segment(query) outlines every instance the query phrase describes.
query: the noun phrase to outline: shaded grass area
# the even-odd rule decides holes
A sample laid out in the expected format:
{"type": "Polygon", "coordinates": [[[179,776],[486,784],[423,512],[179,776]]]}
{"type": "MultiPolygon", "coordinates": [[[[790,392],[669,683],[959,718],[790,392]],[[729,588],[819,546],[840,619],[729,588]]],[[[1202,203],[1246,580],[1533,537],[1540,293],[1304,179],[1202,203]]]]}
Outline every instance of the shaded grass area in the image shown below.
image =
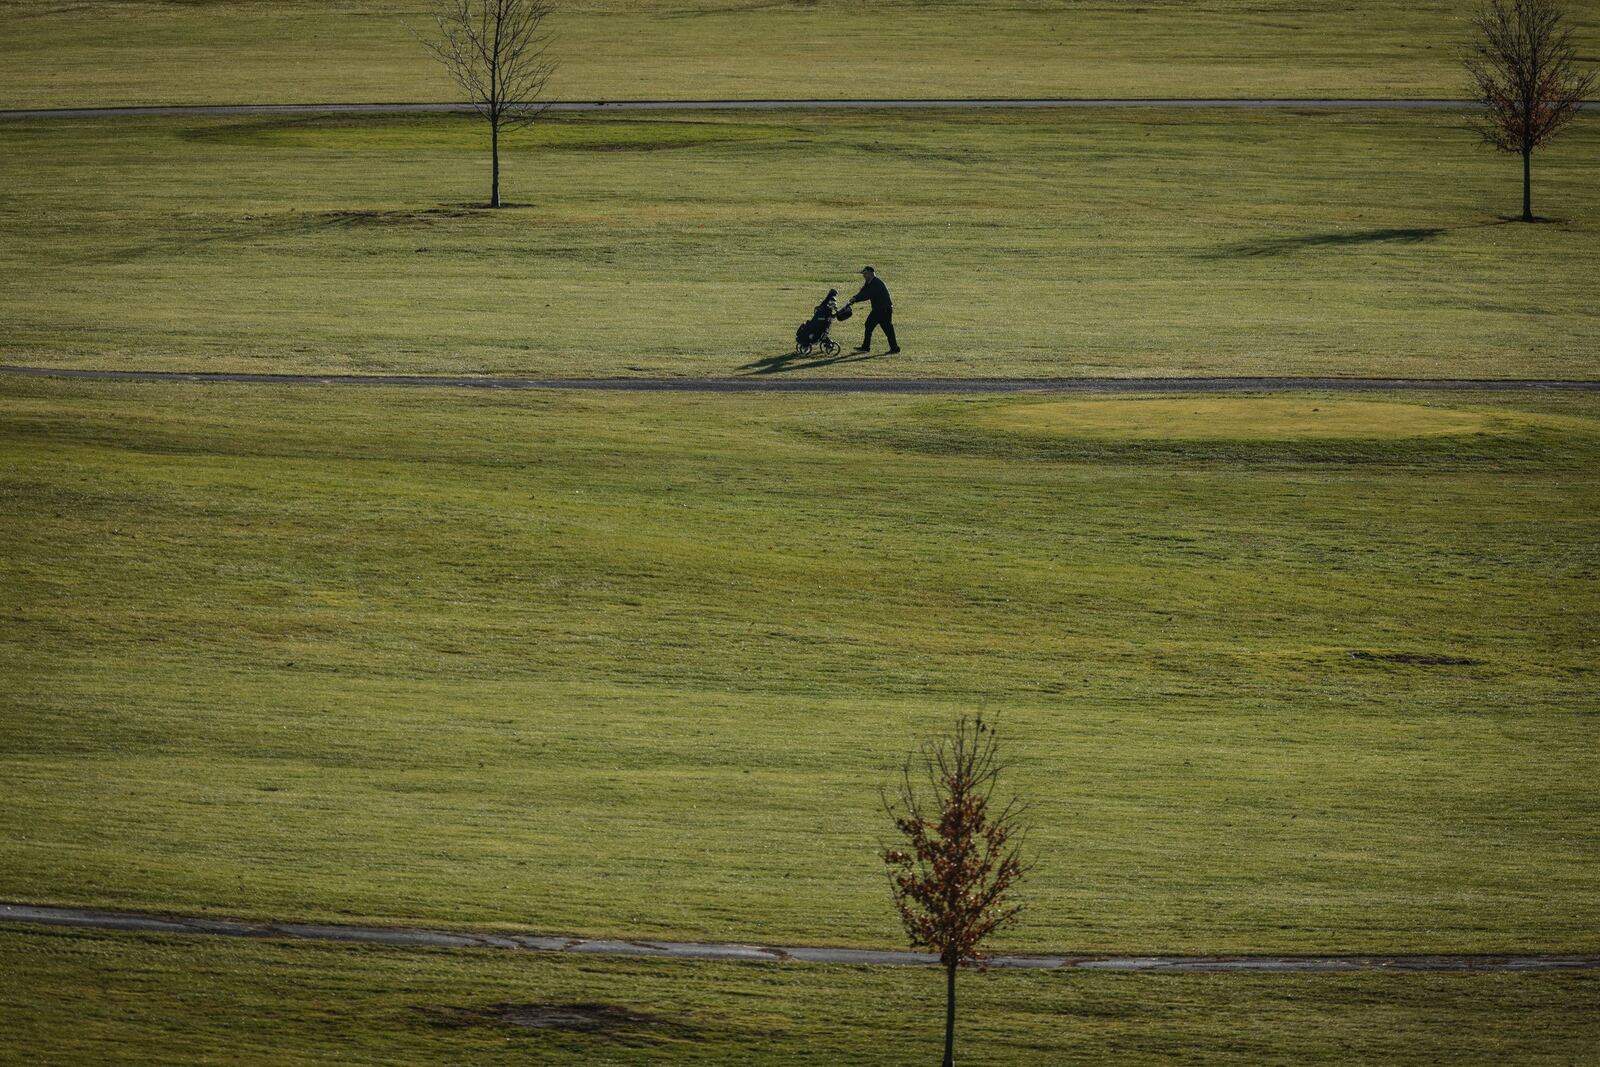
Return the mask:
{"type": "MultiPolygon", "coordinates": [[[[749,4],[730,0],[594,0],[565,4],[553,24],[560,66],[550,90],[563,99],[1095,96],[1456,96],[1463,88],[1454,53],[1466,31],[1464,11],[1443,0],[1414,4],[1375,0],[1348,3],[1227,0],[1129,5],[1036,0],[1003,4],[880,0],[869,6],[838,0],[749,4]]],[[[129,0],[53,5],[0,1],[0,107],[175,103],[455,100],[458,93],[411,35],[429,26],[425,4],[373,0],[192,3],[129,0]]],[[[1600,29],[1600,12],[1592,0],[1570,4],[1581,40],[1600,29]]]]}
{"type": "MultiPolygon", "coordinates": [[[[501,954],[145,937],[15,928],[0,931],[0,1004],[13,1022],[0,1061],[32,1064],[224,1062],[241,1064],[764,1063],[814,1062],[889,1065],[932,1060],[940,1054],[941,987],[937,974],[923,970],[511,957],[501,954]]],[[[1567,1064],[1585,1061],[1596,1031],[1596,979],[1592,974],[1504,975],[1112,975],[998,972],[962,976],[958,1061],[977,1064],[1145,1063],[1468,1063],[1567,1064]]]]}
{"type": "MultiPolygon", "coordinates": [[[[396,371],[620,376],[814,373],[883,376],[1246,374],[1593,378],[1600,191],[1589,169],[1600,127],[1586,119],[1538,161],[1537,209],[1569,221],[1535,228],[1502,220],[1519,193],[1514,165],[1478,149],[1452,114],[1143,112],[561,117],[535,129],[507,156],[505,194],[524,209],[480,212],[487,172],[479,123],[463,118],[320,118],[7,124],[0,128],[0,270],[6,274],[4,360],[86,366],[273,371],[396,371]],[[786,360],[795,327],[830,286],[850,294],[863,261],[879,267],[894,290],[903,354],[830,364],[786,360]]],[[[861,319],[836,327],[839,339],[855,344],[861,319]]]]}
{"type": "Polygon", "coordinates": [[[1237,398],[1211,398],[1205,437],[1109,440],[1104,426],[1018,433],[1002,423],[1040,398],[563,395],[115,385],[0,381],[0,670],[4,670],[0,898],[244,915],[521,927],[549,932],[852,944],[898,941],[875,853],[885,833],[876,792],[915,737],[977,707],[1001,717],[1014,739],[1018,787],[1038,801],[1027,909],[1010,948],[1136,952],[1593,950],[1597,839],[1594,673],[1598,416],[1592,396],[1454,396],[1361,397],[1366,423],[1337,438],[1263,434],[1237,398]],[[1407,431],[1420,405],[1438,413],[1422,437],[1407,431]]]}

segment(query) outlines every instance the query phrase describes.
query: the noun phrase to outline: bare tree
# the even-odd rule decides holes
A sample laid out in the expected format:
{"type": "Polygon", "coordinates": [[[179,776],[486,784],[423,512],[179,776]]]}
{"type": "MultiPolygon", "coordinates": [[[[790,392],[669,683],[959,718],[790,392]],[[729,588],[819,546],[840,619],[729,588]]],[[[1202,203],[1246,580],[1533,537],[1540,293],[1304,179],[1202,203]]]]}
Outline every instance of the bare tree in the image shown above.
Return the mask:
{"type": "Polygon", "coordinates": [[[465,92],[475,111],[490,124],[492,169],[490,208],[500,208],[500,171],[499,148],[501,134],[534,123],[550,106],[540,100],[556,64],[549,54],[551,38],[545,24],[557,7],[553,0],[431,0],[438,36],[432,39],[418,34],[419,40],[439,60],[465,92]]]}
{"type": "Polygon", "coordinates": [[[1004,765],[993,727],[980,717],[959,719],[948,735],[928,740],[904,762],[897,791],[882,796],[885,809],[907,846],[883,850],[894,901],[913,947],[926,947],[936,952],[946,972],[945,1067],[953,1065],[957,969],[964,965],[983,965],[979,945],[989,934],[1013,921],[1021,909],[1008,896],[1025,869],[1019,850],[1024,806],[1014,797],[997,807],[994,794],[1004,765]]]}
{"type": "Polygon", "coordinates": [[[1472,20],[1474,37],[1463,57],[1475,98],[1485,109],[1472,126],[1486,144],[1506,153],[1521,153],[1523,164],[1523,222],[1535,221],[1531,206],[1531,158],[1534,150],[1549,142],[1573,118],[1585,96],[1595,85],[1595,73],[1579,71],[1571,36],[1560,0],[1489,0],[1472,20]]]}

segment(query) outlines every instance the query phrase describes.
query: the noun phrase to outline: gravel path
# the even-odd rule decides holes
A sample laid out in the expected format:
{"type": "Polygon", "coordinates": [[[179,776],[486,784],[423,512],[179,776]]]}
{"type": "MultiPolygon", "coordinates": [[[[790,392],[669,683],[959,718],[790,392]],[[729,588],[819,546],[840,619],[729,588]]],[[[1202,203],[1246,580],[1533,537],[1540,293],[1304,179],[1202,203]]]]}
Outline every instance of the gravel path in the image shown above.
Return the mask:
{"type": "MultiPolygon", "coordinates": [[[[467,933],[413,928],[223,920],[149,913],[9,904],[0,905],[0,923],[80,927],[133,932],[366,943],[399,947],[486,948],[636,957],[890,966],[932,966],[938,962],[934,956],[906,951],[643,940],[605,940],[509,933],[467,933]]],[[[1519,955],[1125,956],[1075,954],[1002,956],[991,959],[989,966],[1017,969],[1077,969],[1111,971],[1317,973],[1363,971],[1450,972],[1587,970],[1600,968],[1600,955],[1519,955]]]]}
{"type": "MultiPolygon", "coordinates": [[[[1464,109],[1478,106],[1472,101],[1456,99],[1270,98],[1032,98],[925,99],[660,100],[564,101],[550,103],[550,110],[570,112],[615,111],[943,109],[1016,108],[1226,108],[1265,110],[1377,108],[1411,110],[1464,109]]],[[[0,110],[0,119],[101,118],[136,116],[255,116],[316,113],[443,113],[471,111],[471,104],[442,102],[378,102],[364,103],[248,104],[222,105],[102,107],[0,110]]]]}
{"type": "Polygon", "coordinates": [[[1321,390],[1337,392],[1445,390],[1456,391],[1600,391],[1600,380],[1530,379],[1453,379],[1310,377],[992,378],[949,379],[933,378],[789,378],[758,376],[731,378],[558,378],[402,375],[284,374],[45,368],[0,364],[0,373],[21,376],[117,381],[282,385],[391,386],[528,390],[569,390],[706,393],[765,392],[923,394],[1050,392],[1083,393],[1150,392],[1278,392],[1321,390]]]}

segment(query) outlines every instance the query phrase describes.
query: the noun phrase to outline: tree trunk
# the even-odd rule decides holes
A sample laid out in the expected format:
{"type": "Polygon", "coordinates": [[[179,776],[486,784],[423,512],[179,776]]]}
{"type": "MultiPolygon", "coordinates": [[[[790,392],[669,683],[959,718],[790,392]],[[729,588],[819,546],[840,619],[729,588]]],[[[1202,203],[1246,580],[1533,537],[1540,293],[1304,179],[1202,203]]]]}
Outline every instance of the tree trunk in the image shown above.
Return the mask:
{"type": "Polygon", "coordinates": [[[947,995],[943,1067],[954,1067],[953,1049],[956,1011],[956,986],[957,964],[947,964],[947,995]]]}
{"type": "Polygon", "coordinates": [[[1525,147],[1522,152],[1523,170],[1523,207],[1522,222],[1534,222],[1534,216],[1531,209],[1531,148],[1525,147]]]}
{"type": "Polygon", "coordinates": [[[491,199],[490,208],[500,208],[499,186],[500,182],[500,166],[498,154],[498,123],[491,119],[491,143],[492,165],[491,199]]]}

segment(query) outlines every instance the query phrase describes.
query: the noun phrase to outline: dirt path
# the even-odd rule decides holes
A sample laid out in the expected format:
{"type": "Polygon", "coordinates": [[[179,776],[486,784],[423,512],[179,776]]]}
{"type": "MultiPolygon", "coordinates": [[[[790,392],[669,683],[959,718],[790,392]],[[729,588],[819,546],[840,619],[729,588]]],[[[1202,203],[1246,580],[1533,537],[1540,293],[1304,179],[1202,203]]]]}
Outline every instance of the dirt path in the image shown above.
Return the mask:
{"type": "MultiPolygon", "coordinates": [[[[7,904],[0,906],[0,923],[80,927],[133,932],[366,943],[399,947],[482,948],[679,959],[757,961],[847,965],[930,966],[937,962],[933,956],[905,951],[640,940],[602,940],[509,933],[470,933],[411,928],[223,920],[149,913],[7,904]]],[[[1072,969],[1155,972],[1251,972],[1284,973],[1372,971],[1449,972],[1588,970],[1600,968],[1600,955],[1432,955],[1368,956],[1169,956],[1051,955],[1003,956],[991,960],[990,966],[1027,969],[1072,969]]]]}
{"type": "Polygon", "coordinates": [[[557,378],[403,375],[292,374],[71,369],[0,365],[0,373],[21,376],[117,381],[284,385],[390,386],[528,390],[577,390],[710,393],[767,392],[925,394],[1057,392],[1073,393],[1166,392],[1281,392],[1315,390],[1338,392],[1447,390],[1452,391],[1600,391],[1600,380],[1526,379],[1468,379],[1293,377],[1011,378],[786,378],[771,376],[727,378],[557,378]]]}
{"type": "MultiPolygon", "coordinates": [[[[1411,110],[1462,109],[1477,106],[1471,101],[1455,99],[1345,98],[1030,98],[926,99],[655,100],[563,101],[550,103],[550,110],[569,112],[618,111],[817,110],[1032,108],[1223,108],[1267,110],[1379,108],[1411,110]]],[[[0,119],[103,118],[142,116],[254,116],[317,113],[443,113],[471,111],[471,104],[442,102],[378,102],[358,103],[250,104],[168,106],[98,107],[0,110],[0,119]]]]}

